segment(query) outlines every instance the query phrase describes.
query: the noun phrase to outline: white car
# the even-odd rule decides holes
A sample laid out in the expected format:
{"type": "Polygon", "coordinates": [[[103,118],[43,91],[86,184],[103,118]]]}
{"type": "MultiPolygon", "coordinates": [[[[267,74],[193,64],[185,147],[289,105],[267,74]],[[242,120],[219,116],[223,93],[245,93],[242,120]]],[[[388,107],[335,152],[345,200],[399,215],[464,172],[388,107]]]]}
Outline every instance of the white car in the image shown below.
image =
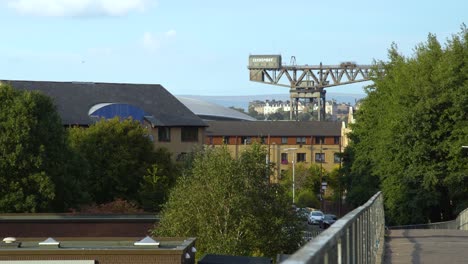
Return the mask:
{"type": "Polygon", "coordinates": [[[308,224],[319,224],[323,221],[324,217],[324,213],[321,211],[318,210],[310,212],[308,219],[308,224]]]}

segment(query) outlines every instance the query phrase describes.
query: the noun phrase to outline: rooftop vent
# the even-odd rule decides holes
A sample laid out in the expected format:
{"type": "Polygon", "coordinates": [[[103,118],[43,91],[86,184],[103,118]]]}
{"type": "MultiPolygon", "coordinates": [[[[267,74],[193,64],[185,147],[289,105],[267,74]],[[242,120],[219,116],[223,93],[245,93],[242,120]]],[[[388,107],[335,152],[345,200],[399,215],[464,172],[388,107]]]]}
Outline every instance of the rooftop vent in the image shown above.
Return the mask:
{"type": "Polygon", "coordinates": [[[54,239],[50,237],[45,240],[41,242],[38,243],[40,247],[55,248],[59,248],[60,246],[60,242],[59,242],[54,239]]]}
{"type": "Polygon", "coordinates": [[[147,236],[141,240],[134,243],[134,246],[145,247],[159,247],[159,245],[160,243],[151,238],[152,237],[147,236]]]}
{"type": "Polygon", "coordinates": [[[12,237],[7,237],[3,239],[3,242],[8,244],[16,242],[16,238],[12,237]]]}
{"type": "Polygon", "coordinates": [[[2,243],[0,243],[0,247],[5,248],[17,248],[21,246],[21,242],[19,242],[13,237],[5,237],[2,241],[2,243]]]}

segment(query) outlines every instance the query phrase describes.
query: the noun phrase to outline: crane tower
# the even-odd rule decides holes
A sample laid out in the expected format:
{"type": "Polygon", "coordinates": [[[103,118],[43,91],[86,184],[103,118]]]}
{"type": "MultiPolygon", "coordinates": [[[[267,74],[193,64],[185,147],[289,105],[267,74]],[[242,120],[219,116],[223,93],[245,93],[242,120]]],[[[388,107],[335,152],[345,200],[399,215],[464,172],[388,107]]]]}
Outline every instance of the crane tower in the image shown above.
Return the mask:
{"type": "Polygon", "coordinates": [[[318,120],[325,120],[325,106],[326,92],[324,88],[366,81],[370,80],[371,77],[383,72],[383,70],[370,65],[358,65],[353,62],[344,62],[338,65],[308,65],[296,65],[295,56],[291,57],[290,65],[283,65],[281,55],[250,55],[248,68],[250,73],[250,81],[290,88],[290,119],[293,120],[293,112],[297,121],[299,99],[304,99],[317,106],[318,120]]]}

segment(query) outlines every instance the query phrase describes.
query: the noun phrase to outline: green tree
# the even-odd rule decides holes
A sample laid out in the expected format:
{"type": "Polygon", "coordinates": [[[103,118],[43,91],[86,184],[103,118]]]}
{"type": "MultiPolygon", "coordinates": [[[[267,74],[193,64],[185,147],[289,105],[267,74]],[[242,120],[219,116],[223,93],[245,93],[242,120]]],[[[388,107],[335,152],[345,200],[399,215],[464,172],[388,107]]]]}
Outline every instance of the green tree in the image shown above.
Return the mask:
{"type": "Polygon", "coordinates": [[[382,78],[375,78],[374,85],[367,88],[368,97],[364,100],[356,117],[357,122],[352,127],[351,144],[348,153],[349,161],[344,168],[348,178],[349,198],[360,200],[368,199],[379,186],[384,193],[386,215],[390,224],[424,223],[451,219],[462,209],[468,205],[468,156],[463,154],[461,145],[468,143],[468,31],[464,25],[460,33],[452,36],[443,48],[434,35],[429,35],[426,43],[417,46],[413,57],[405,57],[399,53],[394,44],[389,51],[389,63],[380,63],[387,75],[382,78]]]}
{"type": "Polygon", "coordinates": [[[239,159],[234,159],[225,147],[217,148],[208,148],[196,154],[193,163],[192,173],[179,179],[171,194],[168,202],[163,210],[160,223],[153,232],[158,235],[171,236],[196,236],[198,240],[198,249],[203,253],[211,253],[237,255],[260,255],[273,256],[281,252],[293,252],[301,241],[298,218],[289,210],[291,206],[281,186],[270,184],[268,179],[271,171],[265,164],[265,149],[258,145],[254,145],[240,155],[239,159]]]}
{"type": "Polygon", "coordinates": [[[61,210],[74,204],[82,196],[79,181],[73,178],[71,165],[67,165],[68,159],[75,160],[72,153],[68,150],[66,142],[66,135],[59,116],[53,103],[50,98],[38,92],[22,91],[13,89],[10,85],[0,85],[0,135],[0,212],[36,212],[50,210],[61,210]]]}
{"type": "Polygon", "coordinates": [[[130,119],[122,120],[118,118],[114,118],[109,120],[102,120],[93,125],[88,128],[75,127],[70,129],[70,145],[79,155],[87,161],[89,170],[86,180],[86,187],[90,194],[93,202],[100,204],[113,201],[118,198],[130,201],[139,201],[139,189],[143,181],[143,177],[155,162],[155,155],[153,151],[153,145],[148,135],[148,131],[141,126],[139,122],[130,119]]]}
{"type": "Polygon", "coordinates": [[[173,188],[176,182],[177,175],[180,173],[180,169],[172,160],[171,154],[166,148],[158,148],[155,153],[155,163],[150,166],[147,170],[140,185],[139,196],[139,202],[145,211],[158,212],[160,211],[163,204],[168,200],[169,190],[173,188]]]}

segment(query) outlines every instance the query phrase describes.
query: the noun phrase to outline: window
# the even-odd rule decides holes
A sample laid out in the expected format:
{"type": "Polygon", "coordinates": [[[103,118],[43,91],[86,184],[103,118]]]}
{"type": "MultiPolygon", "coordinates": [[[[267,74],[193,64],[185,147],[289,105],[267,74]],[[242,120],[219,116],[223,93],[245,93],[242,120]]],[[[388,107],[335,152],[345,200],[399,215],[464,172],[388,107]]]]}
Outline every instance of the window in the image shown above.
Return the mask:
{"type": "Polygon", "coordinates": [[[288,154],[286,153],[281,153],[281,164],[288,164],[288,154]]]}
{"type": "Polygon", "coordinates": [[[228,136],[223,136],[223,144],[229,144],[229,141],[230,137],[228,136]]]}
{"type": "Polygon", "coordinates": [[[263,136],[261,138],[261,144],[266,144],[267,140],[267,137],[263,136]]]}
{"type": "Polygon", "coordinates": [[[170,142],[170,127],[158,127],[158,140],[161,142],[170,142]]]}
{"type": "Polygon", "coordinates": [[[334,163],[341,163],[341,157],[340,153],[334,153],[334,163]]]}
{"type": "Polygon", "coordinates": [[[320,163],[326,162],[325,161],[325,153],[315,153],[315,162],[320,163]]]}
{"type": "Polygon", "coordinates": [[[251,137],[243,136],[241,138],[241,143],[244,144],[251,144],[251,137]]]}
{"type": "Polygon", "coordinates": [[[282,137],[281,140],[281,144],[287,144],[288,142],[288,138],[286,137],[282,137]]]}
{"type": "Polygon", "coordinates": [[[213,137],[211,136],[209,136],[209,145],[213,145],[213,137]]]}
{"type": "Polygon", "coordinates": [[[334,139],[334,144],[340,144],[340,137],[339,136],[335,136],[334,139]]]}
{"type": "Polygon", "coordinates": [[[297,157],[297,162],[306,162],[306,153],[297,153],[296,159],[297,157]]]}
{"type": "Polygon", "coordinates": [[[322,136],[316,136],[315,139],[315,144],[323,144],[324,142],[324,137],[322,136]]]}
{"type": "Polygon", "coordinates": [[[305,144],[306,142],[306,137],[297,137],[296,140],[296,144],[305,144]]]}
{"type": "Polygon", "coordinates": [[[197,142],[198,140],[198,128],[196,127],[182,127],[181,132],[181,141],[184,142],[197,142]]]}

